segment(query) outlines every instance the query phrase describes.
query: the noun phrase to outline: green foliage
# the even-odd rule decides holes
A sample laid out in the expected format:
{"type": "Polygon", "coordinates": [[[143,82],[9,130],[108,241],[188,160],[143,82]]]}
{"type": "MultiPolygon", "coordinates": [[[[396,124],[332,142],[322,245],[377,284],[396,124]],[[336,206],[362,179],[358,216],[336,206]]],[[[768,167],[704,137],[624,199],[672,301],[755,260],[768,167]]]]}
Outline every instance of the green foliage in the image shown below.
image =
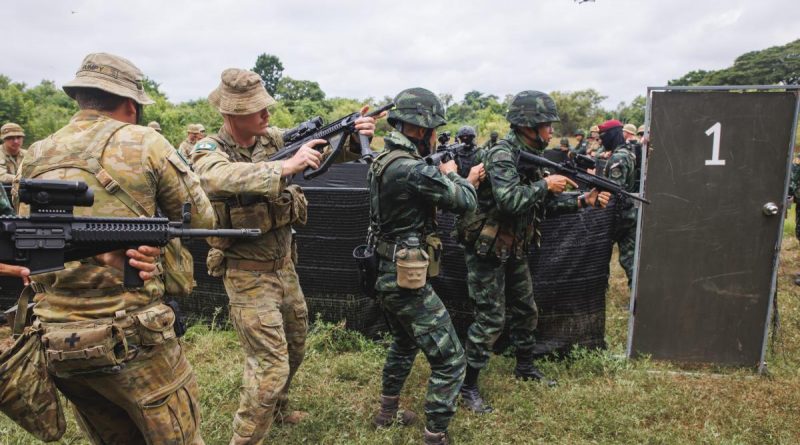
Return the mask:
{"type": "Polygon", "coordinates": [[[271,95],[275,95],[279,82],[281,79],[284,67],[279,58],[274,55],[263,53],[258,56],[254,67],[252,70],[262,78],[265,88],[271,95]]]}
{"type": "Polygon", "coordinates": [[[606,112],[601,106],[602,101],[608,97],[602,95],[594,89],[587,89],[570,92],[564,92],[556,91],[549,93],[556,103],[560,119],[560,123],[558,126],[562,135],[572,135],[576,130],[581,129],[586,130],[592,126],[599,123],[604,120],[606,112]]]}
{"type": "Polygon", "coordinates": [[[646,106],[646,99],[642,94],[634,99],[628,104],[621,102],[617,107],[615,112],[618,119],[624,123],[631,123],[638,126],[644,123],[646,106]]]}

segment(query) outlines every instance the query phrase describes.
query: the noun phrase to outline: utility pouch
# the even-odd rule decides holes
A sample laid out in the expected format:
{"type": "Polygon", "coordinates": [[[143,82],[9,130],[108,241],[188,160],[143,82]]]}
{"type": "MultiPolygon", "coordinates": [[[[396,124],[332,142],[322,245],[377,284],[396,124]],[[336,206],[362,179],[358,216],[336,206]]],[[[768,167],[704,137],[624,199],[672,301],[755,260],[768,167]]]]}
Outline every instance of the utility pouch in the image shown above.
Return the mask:
{"type": "Polygon", "coordinates": [[[397,282],[398,287],[404,289],[419,289],[425,286],[429,261],[428,255],[424,250],[420,248],[418,238],[411,238],[402,245],[406,246],[396,252],[395,259],[397,282]]]}
{"type": "Polygon", "coordinates": [[[514,234],[507,230],[501,228],[498,232],[495,241],[494,253],[499,260],[504,264],[512,254],[517,254],[513,250],[515,237],[514,234]]]}
{"type": "MultiPolygon", "coordinates": [[[[269,215],[272,219],[272,223],[271,228],[278,228],[283,227],[292,223],[292,214],[293,202],[292,195],[284,189],[281,195],[269,202],[269,215]]],[[[264,229],[262,229],[262,233],[264,233],[264,229]]]]}
{"type": "MultiPolygon", "coordinates": [[[[166,304],[159,304],[151,308],[134,314],[137,326],[138,342],[139,346],[156,346],[176,337],[174,326],[176,322],[178,312],[174,311],[173,308],[166,304]]],[[[176,305],[178,303],[173,301],[176,305]]]]}
{"type": "Polygon", "coordinates": [[[356,262],[359,278],[359,284],[364,294],[371,298],[376,298],[375,284],[376,284],[378,275],[379,259],[372,246],[365,244],[356,247],[353,251],[353,256],[356,262]]]}
{"type": "Polygon", "coordinates": [[[475,248],[476,254],[480,257],[486,257],[493,246],[499,230],[499,224],[495,221],[487,221],[481,229],[475,242],[475,248]]]}
{"type": "Polygon", "coordinates": [[[307,213],[308,202],[300,186],[294,184],[287,187],[286,190],[292,197],[292,205],[291,224],[294,225],[303,226],[307,223],[308,211],[307,213]]]}
{"type": "MultiPolygon", "coordinates": [[[[230,210],[228,204],[225,200],[212,200],[211,202],[218,224],[218,228],[233,228],[231,221],[230,210]]],[[[224,250],[228,248],[233,244],[234,240],[233,238],[210,237],[206,240],[212,247],[224,250]]]]}
{"type": "Polygon", "coordinates": [[[55,375],[67,377],[71,375],[95,371],[106,370],[112,372],[119,369],[124,362],[128,353],[128,345],[123,331],[116,326],[108,318],[108,321],[96,322],[83,322],[47,324],[42,339],[45,350],[48,370],[55,375]]]}
{"type": "Polygon", "coordinates": [[[163,260],[163,276],[166,294],[175,297],[185,297],[189,296],[195,287],[193,258],[189,250],[183,247],[180,238],[174,238],[168,242],[164,249],[163,260]]]}
{"type": "Polygon", "coordinates": [[[441,240],[437,234],[431,234],[426,237],[426,249],[429,259],[429,264],[427,272],[427,277],[432,278],[438,276],[440,272],[441,263],[443,247],[441,240]]]}
{"type": "Polygon", "coordinates": [[[223,277],[225,272],[226,266],[225,256],[223,251],[217,248],[212,247],[207,254],[207,258],[206,262],[208,274],[213,277],[223,277]]]}

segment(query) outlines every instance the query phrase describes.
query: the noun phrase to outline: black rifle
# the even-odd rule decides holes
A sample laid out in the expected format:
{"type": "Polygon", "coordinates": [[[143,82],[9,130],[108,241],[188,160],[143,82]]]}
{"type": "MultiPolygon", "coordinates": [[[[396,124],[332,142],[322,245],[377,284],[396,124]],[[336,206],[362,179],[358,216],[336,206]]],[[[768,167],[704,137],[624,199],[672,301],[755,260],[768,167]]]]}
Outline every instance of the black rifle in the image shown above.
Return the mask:
{"type": "MultiPolygon", "coordinates": [[[[560,174],[568,177],[572,179],[581,186],[588,186],[591,188],[596,188],[601,191],[606,191],[645,203],[650,205],[650,201],[635,194],[628,192],[618,184],[604,177],[589,173],[575,165],[572,165],[568,162],[561,164],[553,162],[543,157],[524,151],[520,151],[520,156],[518,162],[518,168],[522,171],[527,171],[534,167],[542,167],[548,170],[552,174],[560,174]]],[[[579,162],[585,166],[589,162],[594,163],[592,159],[584,160],[576,161],[575,164],[579,162]]]]}
{"type": "Polygon", "coordinates": [[[456,143],[448,145],[440,145],[436,152],[429,155],[424,158],[429,165],[437,166],[442,163],[454,160],[458,157],[459,150],[463,148],[466,145],[462,143],[456,143]]]}
{"type": "MultiPolygon", "coordinates": [[[[260,229],[189,229],[191,215],[189,203],[184,205],[182,222],[171,222],[165,218],[77,217],[73,215],[73,206],[92,206],[94,202],[93,190],[84,182],[76,181],[36,180],[21,179],[19,187],[19,201],[31,205],[31,213],[29,217],[8,216],[0,217],[0,263],[20,265],[29,268],[32,275],[64,269],[64,263],[118,250],[133,248],[143,245],[164,247],[173,237],[187,242],[193,238],[218,237],[255,237],[260,235],[260,229]]],[[[124,288],[134,288],[144,286],[137,270],[124,261],[124,288]]]]}
{"type": "Polygon", "coordinates": [[[296,127],[285,131],[282,136],[284,144],[284,146],[291,144],[317,131],[324,123],[322,117],[317,116],[300,124],[296,127]]]}
{"type": "MultiPolygon", "coordinates": [[[[291,157],[307,142],[314,139],[325,139],[329,144],[320,144],[313,148],[321,152],[326,145],[330,145],[332,149],[331,153],[322,161],[317,169],[308,168],[303,172],[304,179],[311,179],[326,172],[342,149],[348,137],[356,132],[355,121],[362,116],[358,111],[342,118],[296,140],[273,155],[269,157],[269,161],[283,160],[291,157]]],[[[369,138],[359,133],[362,159],[369,161],[375,154],[369,147],[369,138]]],[[[366,117],[374,117],[393,108],[395,104],[391,102],[367,114],[366,117]]]]}

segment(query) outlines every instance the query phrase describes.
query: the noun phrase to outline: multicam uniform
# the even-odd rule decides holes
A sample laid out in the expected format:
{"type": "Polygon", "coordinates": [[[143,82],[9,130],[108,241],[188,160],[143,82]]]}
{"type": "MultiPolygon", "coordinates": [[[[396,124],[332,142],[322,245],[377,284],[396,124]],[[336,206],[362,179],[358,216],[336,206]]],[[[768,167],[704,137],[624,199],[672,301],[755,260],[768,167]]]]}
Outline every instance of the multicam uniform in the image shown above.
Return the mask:
{"type": "Polygon", "coordinates": [[[418,154],[415,145],[399,132],[393,132],[385,138],[385,151],[372,163],[368,176],[371,203],[370,208],[372,231],[378,240],[376,249],[380,258],[379,275],[375,289],[394,338],[383,371],[383,395],[393,397],[399,395],[418,352],[422,350],[431,365],[431,372],[425,406],[428,430],[432,432],[445,432],[455,411],[455,403],[464,374],[465,365],[463,349],[454,329],[448,312],[428,281],[421,289],[403,289],[398,286],[397,269],[394,256],[397,250],[418,241],[423,250],[430,244],[436,244],[429,236],[435,234],[435,213],[437,208],[461,214],[475,208],[475,189],[455,172],[443,176],[436,167],[427,165],[418,154]]]}
{"type": "MultiPolygon", "coordinates": [[[[35,301],[34,313],[42,323],[49,368],[59,389],[72,402],[80,426],[95,444],[126,443],[202,443],[199,433],[200,415],[197,382],[172,327],[176,316],[161,300],[165,287],[160,278],[149,279],[141,289],[122,288],[122,271],[87,260],[65,264],[65,270],[34,277],[35,301]],[[94,355],[102,347],[107,356],[94,355]]],[[[84,181],[94,189],[94,207],[75,207],[75,215],[134,217],[144,214],[154,216],[157,207],[171,220],[180,220],[184,202],[192,203],[192,226],[211,229],[214,224],[213,210],[197,179],[166,139],[150,128],[122,123],[93,110],[77,112],[67,126],[34,146],[22,163],[20,177],[84,181]]],[[[95,67],[115,63],[103,54],[86,57],[95,67]]]]}
{"type": "Polygon", "coordinates": [[[182,141],[177,150],[180,155],[186,160],[189,165],[192,165],[191,153],[195,144],[190,143],[188,139],[184,139],[186,140],[182,141]]]}
{"type": "Polygon", "coordinates": [[[15,156],[10,155],[4,149],[0,151],[0,183],[12,183],[18,171],[20,165],[27,152],[25,149],[20,149],[19,153],[15,156]]]}

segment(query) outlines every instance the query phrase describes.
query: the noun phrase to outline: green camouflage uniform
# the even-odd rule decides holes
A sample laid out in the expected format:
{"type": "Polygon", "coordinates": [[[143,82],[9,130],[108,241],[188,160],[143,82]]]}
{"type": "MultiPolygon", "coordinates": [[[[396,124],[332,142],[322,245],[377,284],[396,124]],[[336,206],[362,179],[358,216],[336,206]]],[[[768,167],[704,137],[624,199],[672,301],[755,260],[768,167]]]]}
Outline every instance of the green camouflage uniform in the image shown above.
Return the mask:
{"type": "Polygon", "coordinates": [[[385,138],[385,151],[373,163],[367,176],[371,195],[370,217],[373,222],[373,233],[378,239],[379,275],[375,288],[393,338],[383,371],[382,395],[387,396],[398,396],[409,374],[418,351],[422,350],[431,366],[425,409],[428,430],[432,432],[444,432],[455,412],[455,403],[464,375],[465,365],[463,348],[456,334],[449,314],[428,281],[420,290],[400,289],[397,284],[396,266],[387,246],[400,245],[411,237],[416,237],[423,245],[427,236],[435,233],[435,208],[461,213],[475,208],[475,189],[455,172],[443,176],[436,167],[427,165],[420,157],[414,144],[399,132],[393,132],[385,138]]]}
{"type": "Polygon", "coordinates": [[[554,195],[548,191],[541,168],[520,175],[516,167],[519,151],[527,151],[541,156],[543,150],[526,145],[513,130],[503,140],[485,153],[482,159],[487,177],[478,188],[478,210],[459,221],[459,235],[464,246],[468,272],[467,281],[470,297],[473,301],[475,319],[469,328],[466,345],[467,363],[471,368],[482,369],[487,365],[494,343],[500,335],[507,320],[512,345],[516,348],[518,357],[532,357],[535,340],[533,332],[536,327],[538,316],[527,257],[531,241],[538,242],[538,227],[545,215],[578,210],[577,198],[573,196],[554,195]]]}
{"type": "Polygon", "coordinates": [[[796,225],[795,230],[795,236],[800,242],[800,211],[798,211],[798,203],[800,203],[800,153],[794,159],[792,163],[789,190],[789,196],[792,197],[795,203],[795,221],[796,225]]]}
{"type": "MultiPolygon", "coordinates": [[[[80,361],[90,362],[89,355],[77,360],[50,357],[48,366],[59,389],[72,402],[79,425],[93,444],[128,443],[203,443],[199,433],[200,414],[197,386],[192,369],[172,328],[176,316],[162,301],[164,285],[160,278],[149,279],[141,289],[122,288],[123,272],[88,259],[65,264],[65,270],[33,276],[36,293],[34,313],[42,323],[45,337],[53,332],[88,329],[113,323],[123,329],[128,353],[123,356],[124,367],[80,368],[80,361]]],[[[32,147],[20,167],[20,177],[84,181],[94,190],[94,206],[74,208],[75,216],[135,217],[140,216],[112,192],[126,191],[148,216],[155,216],[157,206],[170,220],[181,220],[183,203],[192,203],[192,227],[213,229],[214,219],[212,208],[197,179],[166,139],[151,128],[120,123],[96,111],[85,110],[77,113],[67,126],[32,147]],[[96,146],[101,170],[94,174],[86,170],[87,163],[81,158],[96,146]]],[[[45,342],[47,349],[64,356],[86,352],[93,344],[73,333],[74,341],[45,342]]],[[[28,205],[21,205],[20,214],[28,214],[28,205]]]]}
{"type": "Polygon", "coordinates": [[[0,216],[10,216],[14,214],[13,209],[4,188],[0,187],[0,216]]]}
{"type": "Polygon", "coordinates": [[[576,154],[586,155],[586,154],[588,150],[588,143],[587,139],[584,138],[584,139],[577,143],[575,147],[573,148],[573,152],[576,154]]]}
{"type": "Polygon", "coordinates": [[[298,186],[288,186],[281,178],[282,162],[265,162],[269,156],[283,147],[281,131],[270,129],[267,137],[259,137],[253,147],[240,147],[223,127],[218,134],[204,138],[196,144],[192,154],[194,168],[211,200],[222,227],[245,228],[260,228],[263,234],[254,240],[219,240],[211,244],[224,252],[224,285],[229,298],[230,316],[246,355],[245,369],[240,395],[240,403],[233,422],[236,440],[242,443],[261,443],[269,430],[274,415],[280,415],[286,410],[290,382],[303,360],[308,321],[307,306],[292,259],[292,223],[305,223],[306,202],[298,186]],[[247,203],[246,196],[259,198],[247,203]]]}
{"type": "MultiPolygon", "coordinates": [[[[633,274],[637,213],[637,209],[631,200],[623,200],[616,203],[619,217],[614,238],[619,250],[619,263],[625,271],[628,281],[628,286],[631,286],[633,274]]],[[[611,180],[624,187],[627,192],[637,193],[635,148],[632,142],[627,142],[614,149],[605,167],[603,174],[611,180]]]]}

